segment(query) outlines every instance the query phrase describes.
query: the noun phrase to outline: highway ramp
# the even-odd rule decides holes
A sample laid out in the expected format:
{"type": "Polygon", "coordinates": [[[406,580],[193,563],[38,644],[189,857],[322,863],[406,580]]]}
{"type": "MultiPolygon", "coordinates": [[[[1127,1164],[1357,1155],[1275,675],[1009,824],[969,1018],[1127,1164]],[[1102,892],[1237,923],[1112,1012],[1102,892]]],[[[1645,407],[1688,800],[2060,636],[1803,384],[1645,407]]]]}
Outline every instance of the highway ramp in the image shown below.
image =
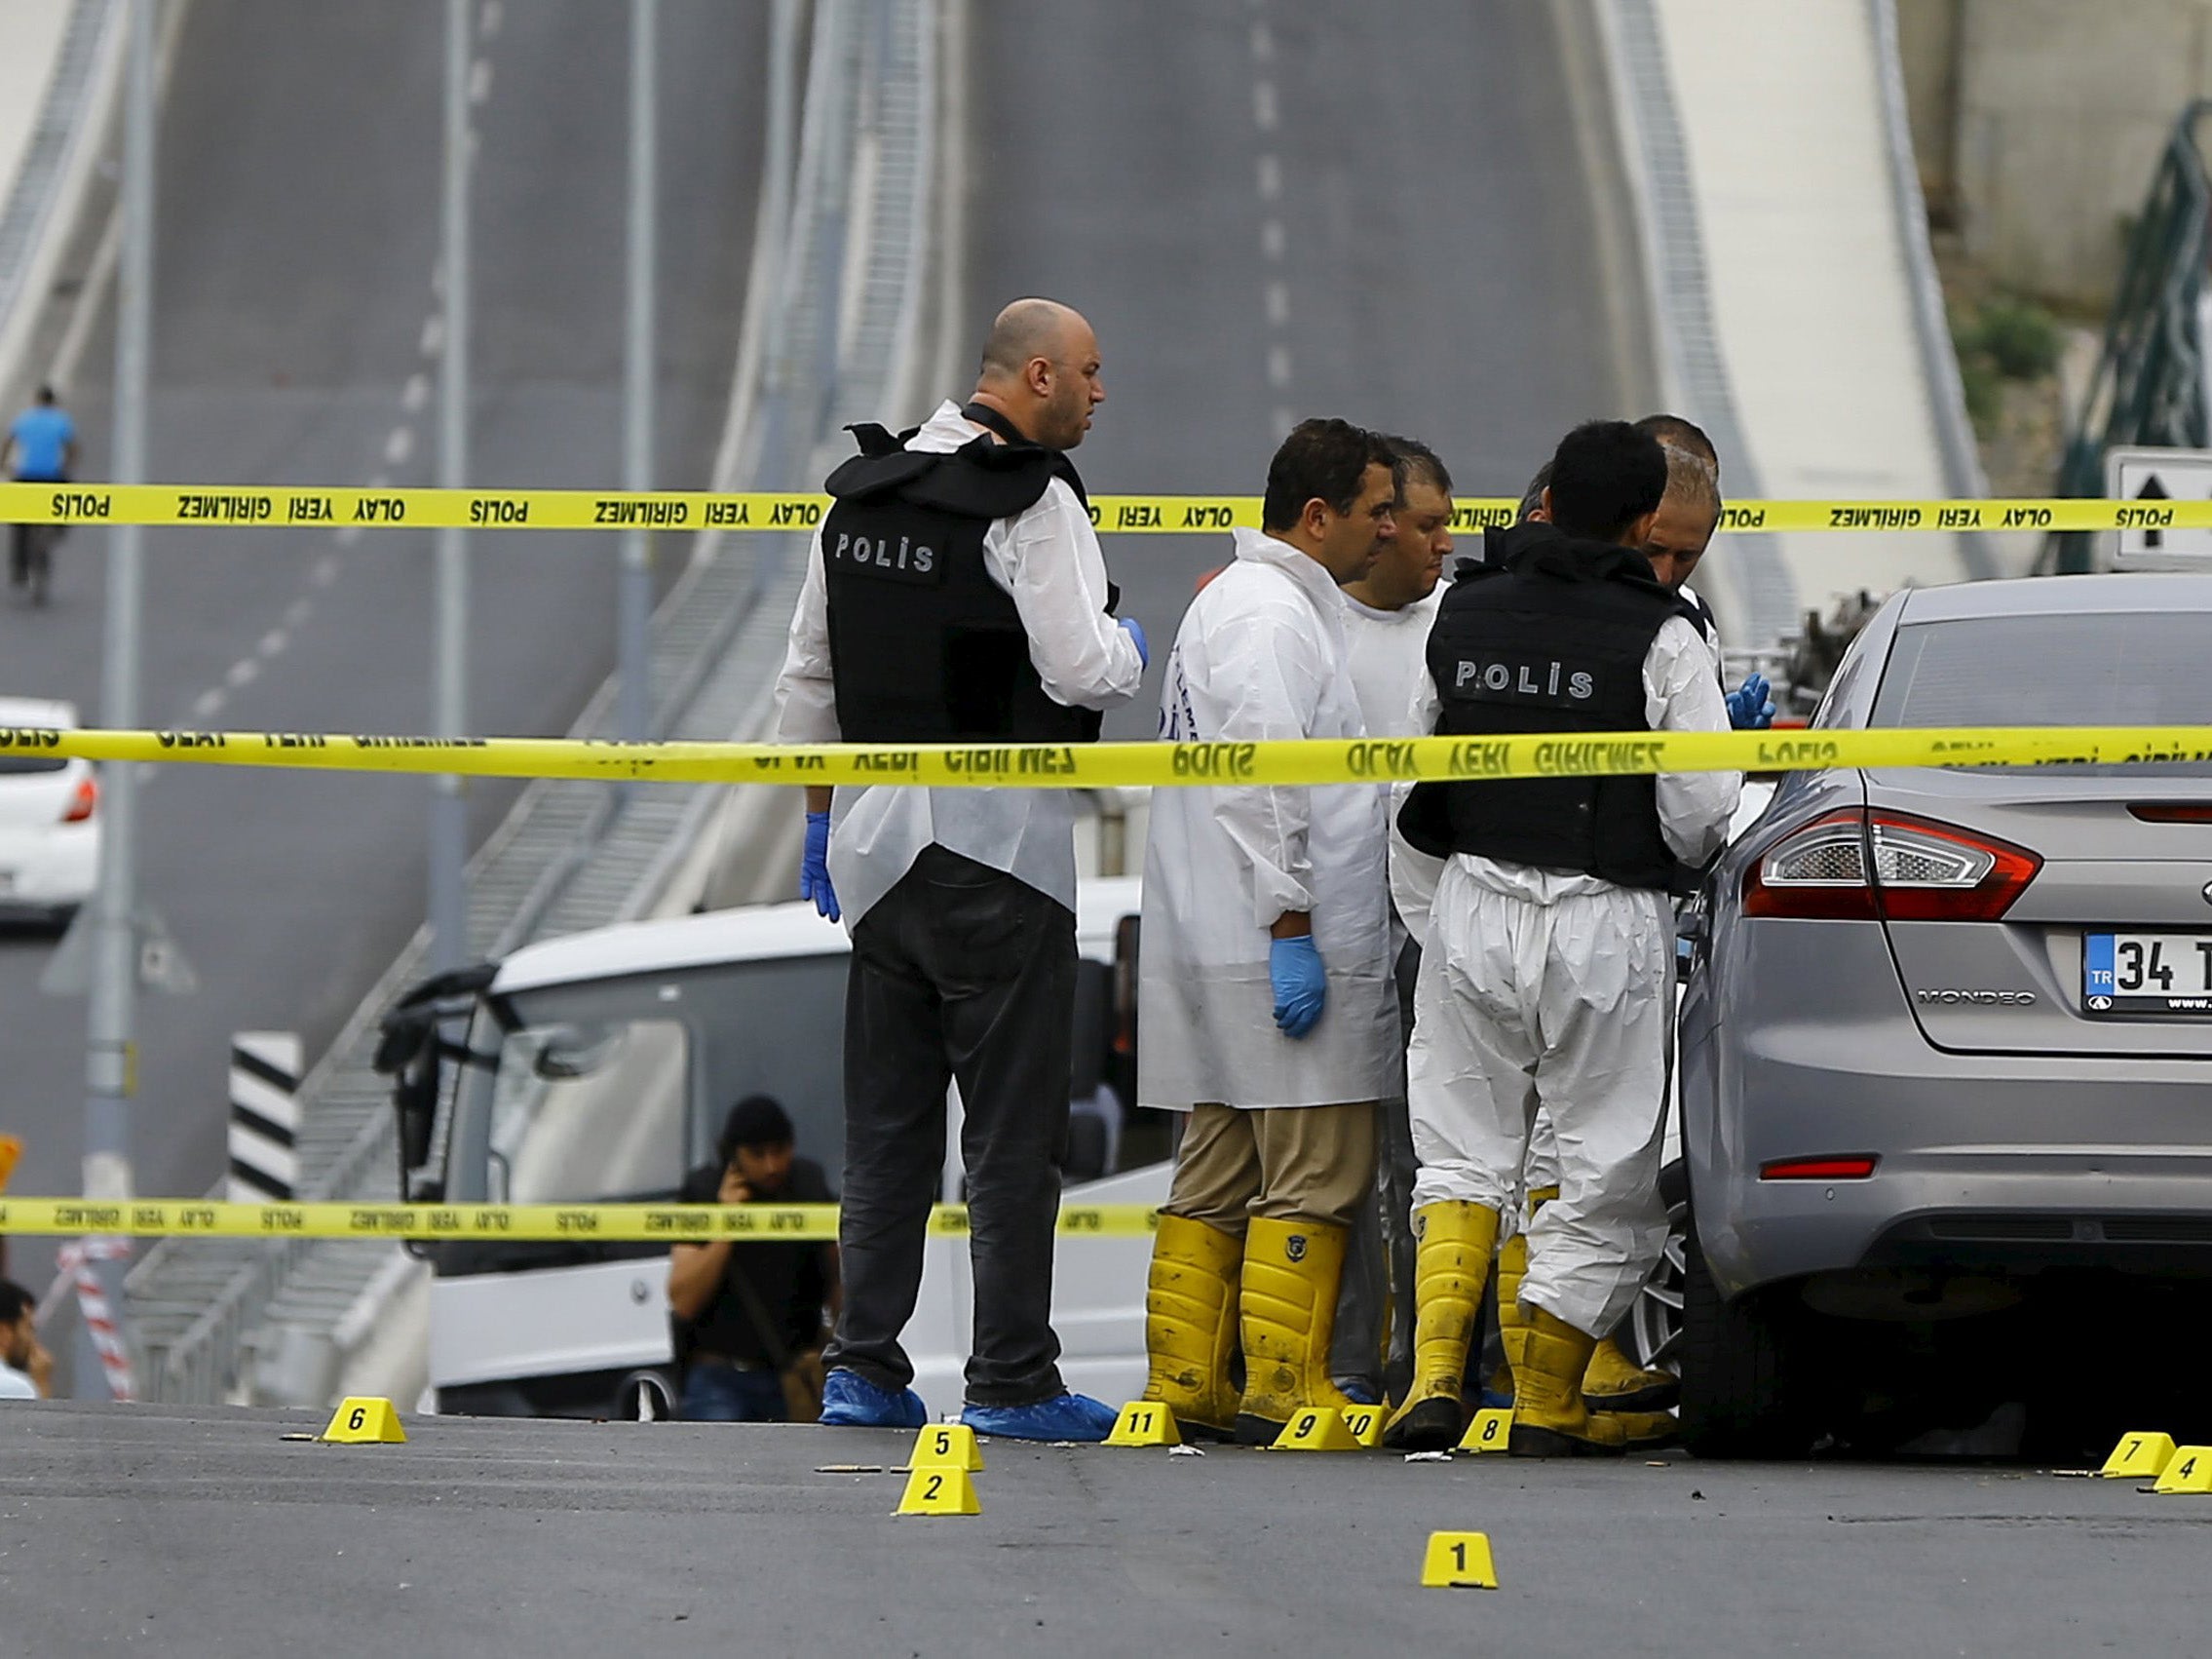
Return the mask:
{"type": "MultiPolygon", "coordinates": [[[[286,0],[190,0],[161,123],[151,473],[164,481],[429,483],[437,443],[434,345],[442,8],[433,0],[301,6],[286,0]]],[[[411,780],[178,772],[152,783],[142,804],[142,891],[200,973],[198,996],[144,1000],[135,1136],[140,1191],[202,1193],[221,1174],[228,1034],[245,1026],[300,1030],[314,1056],[422,920],[426,786],[411,780]]],[[[619,481],[628,10],[591,0],[486,0],[477,11],[474,479],[485,484],[604,486],[619,481]]],[[[180,529],[148,532],[146,724],[374,731],[428,729],[432,537],[180,529]]],[[[735,365],[761,159],[764,9],[710,0],[664,0],[661,482],[706,485],[735,365]]],[[[616,544],[606,536],[477,535],[472,726],[495,734],[559,734],[611,668],[616,544]]],[[[0,939],[0,1122],[28,1142],[16,1191],[77,1191],[84,1004],[39,994],[47,941],[0,939]]],[[[89,720],[99,711],[101,537],[80,529],[62,544],[56,604],[44,613],[0,601],[0,688],[75,699],[89,720]]],[[[105,467],[111,330],[103,318],[69,390],[86,422],[90,476],[105,467]]],[[[472,828],[480,837],[513,795],[501,786],[473,791],[472,828]]],[[[25,1241],[13,1254],[19,1274],[52,1254],[25,1241]]]]}
{"type": "MultiPolygon", "coordinates": [[[[974,341],[1006,298],[1042,291],[1082,308],[1099,330],[1108,399],[1077,459],[1092,490],[1260,493],[1273,448],[1294,419],[1335,414],[1426,440],[1445,458],[1463,494],[1518,494],[1565,430],[1583,418],[1646,412],[1652,374],[1648,341],[1622,330],[1636,267],[1621,262],[1632,235],[1616,175],[1592,21],[1583,0],[1407,0],[1364,10],[1311,0],[1120,0],[1109,6],[1054,3],[972,7],[973,182],[967,305],[974,341]]],[[[1229,536],[1108,538],[1109,566],[1156,646],[1146,695],[1109,719],[1108,736],[1152,736],[1163,661],[1198,575],[1231,558],[1229,536]]]]}

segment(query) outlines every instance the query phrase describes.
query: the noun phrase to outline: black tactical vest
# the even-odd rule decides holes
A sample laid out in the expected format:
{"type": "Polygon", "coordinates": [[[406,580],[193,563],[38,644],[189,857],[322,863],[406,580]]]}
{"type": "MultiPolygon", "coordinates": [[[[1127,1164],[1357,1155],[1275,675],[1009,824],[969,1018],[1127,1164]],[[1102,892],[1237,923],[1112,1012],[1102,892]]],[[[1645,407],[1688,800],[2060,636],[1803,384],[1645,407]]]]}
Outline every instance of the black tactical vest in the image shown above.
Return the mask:
{"type": "Polygon", "coordinates": [[[1082,496],[1081,482],[1064,457],[1034,444],[979,438],[949,454],[911,450],[879,425],[851,426],[861,451],[831,474],[824,486],[835,501],[820,530],[833,677],[840,731],[847,742],[1087,742],[1096,740],[1103,715],[1059,704],[1047,695],[1031,660],[1028,637],[1012,598],[990,578],[983,552],[984,535],[994,521],[1022,513],[1042,498],[1053,476],[1063,477],[1082,496]]]}
{"type": "MultiPolygon", "coordinates": [[[[1439,734],[1477,737],[1532,732],[1591,733],[1649,730],[1641,669],[1660,626],[1679,611],[1674,597],[1654,580],[1648,562],[1632,550],[1566,538],[1546,525],[1532,525],[1509,537],[1508,561],[1465,569],[1444,598],[1429,641],[1428,664],[1440,699],[1439,734]]],[[[1458,852],[1545,868],[1586,872],[1622,886],[1666,889],[1677,862],[1663,840],[1651,775],[1611,777],[1570,777],[1418,786],[1400,817],[1410,844],[1438,857],[1458,852]]]]}

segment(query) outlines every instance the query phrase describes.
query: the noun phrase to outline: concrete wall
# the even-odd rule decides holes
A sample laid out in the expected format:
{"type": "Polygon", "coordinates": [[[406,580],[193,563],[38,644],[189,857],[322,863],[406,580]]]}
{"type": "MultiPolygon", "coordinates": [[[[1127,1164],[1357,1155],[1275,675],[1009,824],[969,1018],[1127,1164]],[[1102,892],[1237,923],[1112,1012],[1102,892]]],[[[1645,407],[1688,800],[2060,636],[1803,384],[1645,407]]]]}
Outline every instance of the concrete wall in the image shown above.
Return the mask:
{"type": "Polygon", "coordinates": [[[2120,266],[2123,227],[2139,211],[2171,126],[2191,99],[2212,96],[2212,0],[1897,0],[1902,50],[1924,187],[1938,213],[1961,229],[1967,248],[2006,286],[2061,301],[2095,306],[2107,301],[2120,266]]]}

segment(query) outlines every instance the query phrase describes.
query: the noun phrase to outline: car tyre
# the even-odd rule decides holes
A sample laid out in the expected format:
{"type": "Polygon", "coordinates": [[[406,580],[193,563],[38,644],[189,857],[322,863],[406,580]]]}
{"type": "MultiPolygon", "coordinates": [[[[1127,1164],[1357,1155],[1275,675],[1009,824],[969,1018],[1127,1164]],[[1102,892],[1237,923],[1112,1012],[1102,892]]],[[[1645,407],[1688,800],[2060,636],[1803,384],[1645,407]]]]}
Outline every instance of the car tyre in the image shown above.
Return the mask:
{"type": "Polygon", "coordinates": [[[1680,1440],[1693,1454],[1709,1458],[1791,1458],[1808,1453],[1812,1438],[1812,1421],[1805,1385],[1802,1330],[1771,1296],[1754,1293],[1730,1301],[1723,1296],[1706,1264],[1693,1223],[1686,1239],[1680,1352],[1680,1440]]]}

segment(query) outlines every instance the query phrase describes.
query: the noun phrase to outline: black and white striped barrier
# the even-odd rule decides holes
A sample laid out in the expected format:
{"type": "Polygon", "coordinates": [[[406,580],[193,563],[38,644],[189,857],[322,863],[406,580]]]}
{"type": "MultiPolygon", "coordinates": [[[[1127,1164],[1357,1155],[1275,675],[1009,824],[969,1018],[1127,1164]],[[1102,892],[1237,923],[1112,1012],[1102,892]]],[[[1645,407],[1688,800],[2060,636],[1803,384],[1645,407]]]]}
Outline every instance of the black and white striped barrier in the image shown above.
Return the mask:
{"type": "Polygon", "coordinates": [[[299,1092],[302,1073],[302,1041],[296,1033],[283,1032],[234,1032],[230,1061],[227,1196],[235,1203],[288,1202],[296,1195],[299,1092]]]}

